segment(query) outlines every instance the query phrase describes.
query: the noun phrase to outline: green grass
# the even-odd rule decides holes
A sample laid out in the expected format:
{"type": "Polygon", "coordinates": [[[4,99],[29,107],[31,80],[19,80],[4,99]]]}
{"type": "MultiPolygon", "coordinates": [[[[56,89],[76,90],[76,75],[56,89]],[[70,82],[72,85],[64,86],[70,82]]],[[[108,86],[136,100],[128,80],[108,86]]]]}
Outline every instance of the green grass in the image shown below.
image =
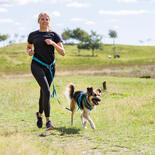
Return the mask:
{"type": "Polygon", "coordinates": [[[42,129],[38,129],[35,124],[36,119],[35,116],[35,112],[38,108],[39,88],[37,84],[33,78],[16,78],[0,79],[0,148],[0,154],[4,155],[13,154],[58,154],[80,154],[84,153],[89,154],[96,154],[100,153],[105,154],[118,154],[122,155],[127,154],[140,154],[153,155],[155,151],[154,147],[155,141],[155,81],[152,79],[124,78],[104,77],[97,76],[95,77],[91,76],[87,77],[81,76],[71,76],[67,77],[55,77],[55,84],[62,106],[59,105],[55,99],[51,101],[51,119],[57,130],[49,131],[45,131],[45,125],[42,129]],[[93,131],[88,123],[86,130],[82,128],[80,117],[80,111],[76,112],[75,117],[75,122],[74,127],[70,126],[70,112],[64,109],[63,106],[68,106],[64,94],[66,85],[71,82],[75,84],[77,90],[86,90],[87,86],[100,87],[102,88],[102,83],[105,79],[107,82],[107,92],[102,93],[102,103],[90,114],[96,126],[97,130],[93,131]]]}
{"type": "MultiPolygon", "coordinates": [[[[134,65],[142,65],[155,64],[155,46],[136,46],[120,45],[116,45],[116,51],[114,54],[112,48],[114,47],[111,45],[104,45],[102,50],[97,50],[95,51],[95,55],[93,58],[91,55],[91,51],[85,50],[81,50],[80,55],[78,55],[78,49],[77,51],[76,45],[65,45],[65,49],[66,53],[65,57],[63,57],[56,53],[56,61],[57,69],[60,70],[83,69],[90,67],[103,67],[107,66],[134,65]],[[113,58],[109,59],[108,56],[111,55],[113,56],[115,54],[120,54],[120,58],[119,59],[115,59],[113,58]]],[[[0,66],[1,74],[14,74],[12,73],[18,74],[29,73],[30,71],[30,67],[31,57],[28,56],[26,52],[26,44],[15,44],[7,47],[1,48],[0,49],[0,66]]]]}
{"type": "MultiPolygon", "coordinates": [[[[154,147],[155,143],[155,83],[154,79],[123,78],[119,78],[99,76],[71,76],[55,77],[55,84],[62,106],[57,103],[56,99],[51,100],[51,119],[57,130],[49,131],[45,131],[45,125],[42,129],[38,129],[35,124],[35,113],[38,108],[39,88],[34,78],[21,76],[1,76],[5,74],[21,74],[30,73],[30,69],[31,57],[28,56],[26,52],[26,44],[15,44],[4,48],[0,48],[0,155],[6,155],[11,154],[16,155],[31,154],[29,155],[38,154],[79,154],[118,154],[122,155],[127,154],[153,155],[155,151],[154,147]],[[80,117],[80,111],[76,112],[75,117],[75,125],[70,127],[70,112],[64,109],[63,106],[68,106],[64,94],[66,85],[71,82],[76,85],[76,90],[86,90],[87,86],[102,87],[102,83],[105,79],[107,82],[108,91],[102,94],[102,103],[90,114],[97,128],[94,132],[91,128],[88,123],[88,129],[84,130],[82,127],[80,117]]],[[[76,45],[65,45],[66,54],[64,58],[56,53],[56,65],[57,71],[84,70],[93,67],[95,70],[111,66],[134,66],[136,72],[139,72],[137,65],[144,65],[155,64],[155,46],[138,46],[116,45],[116,51],[114,54],[112,50],[112,45],[104,45],[104,49],[95,51],[95,56],[91,57],[91,51],[85,50],[81,50],[80,55],[78,55],[76,45]],[[108,55],[121,54],[119,59],[110,58],[109,60],[108,55]]]]}

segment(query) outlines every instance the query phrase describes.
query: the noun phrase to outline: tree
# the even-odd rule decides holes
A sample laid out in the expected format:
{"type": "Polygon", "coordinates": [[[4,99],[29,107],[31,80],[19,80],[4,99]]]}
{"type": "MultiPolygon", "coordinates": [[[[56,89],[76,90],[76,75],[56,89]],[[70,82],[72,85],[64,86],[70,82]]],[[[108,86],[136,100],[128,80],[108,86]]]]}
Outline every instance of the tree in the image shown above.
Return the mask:
{"type": "Polygon", "coordinates": [[[80,54],[80,50],[83,49],[91,49],[92,51],[92,56],[94,56],[94,50],[97,49],[101,48],[101,44],[102,36],[101,36],[95,32],[93,31],[92,30],[90,35],[88,35],[90,34],[85,31],[79,28],[75,28],[77,29],[69,30],[70,29],[65,30],[62,34],[62,38],[65,40],[73,39],[77,41],[78,41],[77,47],[78,49],[78,55],[80,54]]]}
{"type": "Polygon", "coordinates": [[[109,35],[111,39],[112,37],[113,41],[113,51],[114,53],[116,49],[115,44],[115,38],[117,38],[117,32],[114,30],[109,30],[109,35]]]}
{"type": "Polygon", "coordinates": [[[6,41],[9,37],[9,35],[7,34],[2,34],[4,35],[0,35],[0,41],[5,42],[5,39],[6,41]]]}
{"type": "Polygon", "coordinates": [[[9,37],[9,35],[7,34],[2,34],[4,35],[0,35],[0,41],[4,41],[8,39],[9,37]]]}
{"type": "Polygon", "coordinates": [[[111,39],[112,37],[113,41],[113,46],[115,43],[115,38],[117,38],[117,32],[114,30],[109,30],[109,35],[111,39]]]}
{"type": "Polygon", "coordinates": [[[83,49],[88,49],[88,44],[87,46],[89,39],[90,41],[90,37],[89,34],[85,31],[79,28],[75,28],[77,29],[74,29],[72,34],[72,38],[78,41],[79,42],[77,46],[78,50],[78,55],[80,55],[80,50],[83,49]]]}
{"type": "Polygon", "coordinates": [[[78,47],[78,56],[80,53],[80,49],[84,46],[80,43],[85,42],[87,41],[85,40],[89,40],[88,37],[89,39],[89,34],[85,31],[79,28],[75,28],[77,29],[69,30],[71,29],[66,29],[62,34],[63,41],[64,39],[67,43],[67,41],[72,39],[72,41],[76,40],[74,41],[78,42],[77,49],[78,47]]]}
{"type": "Polygon", "coordinates": [[[61,38],[67,42],[68,39],[69,41],[72,37],[72,30],[67,29],[65,30],[64,31],[61,36],[63,37],[61,38]]]}
{"type": "Polygon", "coordinates": [[[61,35],[64,41],[65,40],[66,41],[71,39],[75,40],[79,42],[82,42],[89,39],[87,39],[89,36],[89,34],[85,31],[79,28],[77,28],[72,30],[68,29],[64,30],[64,31],[61,35]]]}
{"type": "Polygon", "coordinates": [[[91,31],[89,43],[89,49],[93,50],[92,51],[92,56],[94,56],[94,50],[97,49],[101,49],[101,46],[102,36],[98,34],[94,31],[91,31]]]}
{"type": "Polygon", "coordinates": [[[95,49],[101,49],[101,44],[102,36],[101,36],[94,31],[91,31],[91,33],[87,39],[88,40],[85,40],[79,44],[78,45],[78,49],[91,49],[92,51],[92,56],[94,56],[94,53],[95,49]]]}
{"type": "Polygon", "coordinates": [[[72,34],[72,38],[75,39],[80,42],[84,42],[88,40],[89,38],[89,34],[85,31],[79,28],[75,28],[77,29],[74,29],[72,34]]]}
{"type": "Polygon", "coordinates": [[[83,43],[79,43],[77,46],[78,50],[78,55],[80,55],[80,50],[83,49],[89,49],[89,48],[88,44],[81,42],[83,43]]]}

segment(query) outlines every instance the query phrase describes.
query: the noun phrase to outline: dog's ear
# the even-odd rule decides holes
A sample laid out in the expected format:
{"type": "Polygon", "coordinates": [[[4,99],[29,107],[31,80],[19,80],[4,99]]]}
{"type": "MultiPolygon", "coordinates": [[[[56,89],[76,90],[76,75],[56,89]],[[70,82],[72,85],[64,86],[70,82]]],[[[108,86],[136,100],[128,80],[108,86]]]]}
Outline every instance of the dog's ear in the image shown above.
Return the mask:
{"type": "Polygon", "coordinates": [[[92,95],[93,91],[93,87],[88,87],[87,90],[88,95],[92,95]]]}
{"type": "Polygon", "coordinates": [[[96,95],[97,93],[97,96],[101,96],[101,90],[102,89],[99,88],[95,89],[95,91],[96,95]]]}

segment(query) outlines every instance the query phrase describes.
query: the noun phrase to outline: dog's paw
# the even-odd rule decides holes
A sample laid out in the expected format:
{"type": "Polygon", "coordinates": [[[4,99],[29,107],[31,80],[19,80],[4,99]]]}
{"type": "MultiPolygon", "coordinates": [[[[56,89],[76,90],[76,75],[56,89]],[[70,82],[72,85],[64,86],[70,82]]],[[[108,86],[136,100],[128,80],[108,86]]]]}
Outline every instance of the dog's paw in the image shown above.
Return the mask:
{"type": "Polygon", "coordinates": [[[91,129],[96,129],[95,125],[90,126],[93,128],[91,129]]]}
{"type": "Polygon", "coordinates": [[[87,127],[85,126],[82,127],[85,129],[87,129],[87,127]]]}

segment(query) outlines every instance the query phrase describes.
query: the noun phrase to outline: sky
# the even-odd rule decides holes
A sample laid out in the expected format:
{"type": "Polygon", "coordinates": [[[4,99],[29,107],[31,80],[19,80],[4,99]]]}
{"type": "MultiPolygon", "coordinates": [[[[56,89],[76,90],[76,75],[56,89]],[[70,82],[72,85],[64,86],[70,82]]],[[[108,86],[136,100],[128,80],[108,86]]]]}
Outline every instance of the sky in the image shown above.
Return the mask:
{"type": "MultiPolygon", "coordinates": [[[[50,24],[53,30],[60,35],[66,29],[74,29],[78,27],[84,30],[89,33],[93,30],[94,31],[103,36],[102,43],[112,43],[112,39],[108,36],[109,30],[115,30],[118,36],[115,41],[117,44],[134,45],[155,45],[155,0],[0,0],[0,34],[10,34],[10,39],[16,36],[17,37],[24,35],[26,36],[31,32],[39,29],[37,19],[40,12],[46,12],[50,15],[51,19],[50,24]]],[[[23,41],[27,42],[27,37],[23,41]]]]}

